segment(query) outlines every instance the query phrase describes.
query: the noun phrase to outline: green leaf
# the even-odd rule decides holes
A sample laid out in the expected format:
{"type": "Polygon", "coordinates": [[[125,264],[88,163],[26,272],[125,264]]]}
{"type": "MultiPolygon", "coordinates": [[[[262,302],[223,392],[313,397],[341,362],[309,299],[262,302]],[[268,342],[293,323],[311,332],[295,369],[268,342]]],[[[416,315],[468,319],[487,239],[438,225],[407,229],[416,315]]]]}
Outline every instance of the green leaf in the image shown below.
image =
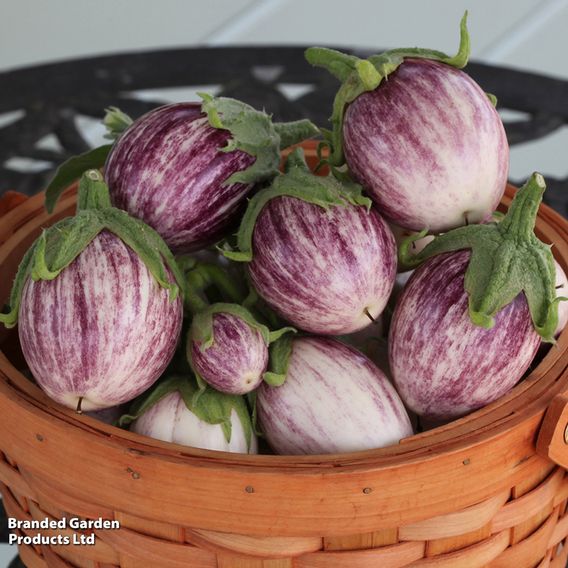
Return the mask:
{"type": "Polygon", "coordinates": [[[48,185],[45,194],[45,206],[49,214],[52,213],[55,206],[61,194],[68,186],[82,175],[85,170],[102,168],[111,149],[111,144],[101,146],[69,159],[59,166],[54,176],[48,185]]]}
{"type": "Polygon", "coordinates": [[[176,261],[181,271],[185,274],[191,270],[197,265],[199,261],[195,258],[189,255],[181,255],[176,257],[176,261]]]}
{"type": "Polygon", "coordinates": [[[279,145],[281,150],[289,147],[311,138],[318,136],[320,133],[319,129],[308,119],[303,119],[286,123],[274,123],[274,128],[280,139],[280,143],[279,145]]]}
{"type": "Polygon", "coordinates": [[[289,123],[283,123],[273,124],[270,116],[240,101],[233,99],[221,97],[216,97],[203,93],[198,93],[203,100],[202,111],[207,114],[210,125],[214,128],[228,130],[232,136],[227,145],[220,150],[227,152],[237,150],[243,151],[256,158],[255,162],[244,170],[234,173],[226,180],[224,184],[241,183],[250,184],[271,179],[279,174],[280,156],[281,149],[317,135],[320,131],[309,120],[302,120],[289,123]]]}
{"type": "Polygon", "coordinates": [[[539,208],[545,188],[544,178],[536,172],[517,193],[507,213],[500,222],[460,227],[437,237],[415,256],[410,254],[411,241],[424,236],[424,232],[403,241],[399,254],[404,267],[415,267],[434,255],[458,250],[471,249],[471,256],[465,276],[464,286],[469,298],[469,314],[474,324],[489,328],[494,325],[494,316],[521,293],[525,293],[534,327],[544,341],[554,342],[554,333],[558,320],[557,305],[560,300],[556,298],[555,281],[555,267],[550,247],[535,236],[534,229],[539,208]]]}
{"type": "Polygon", "coordinates": [[[250,251],[248,252],[234,251],[227,250],[222,252],[227,259],[237,262],[250,262],[252,259],[252,252],[250,251]]]}
{"type": "Polygon", "coordinates": [[[59,272],[50,270],[47,265],[46,255],[47,243],[47,230],[44,230],[38,239],[37,238],[33,261],[31,267],[31,276],[34,281],[42,280],[51,280],[57,276],[59,272]]]}
{"type": "Polygon", "coordinates": [[[297,333],[297,331],[294,327],[288,326],[286,326],[274,331],[269,332],[269,343],[271,344],[279,340],[284,334],[289,333],[297,333]]]}
{"type": "Polygon", "coordinates": [[[486,92],[486,96],[487,96],[491,103],[494,107],[497,107],[498,101],[497,97],[493,94],[488,92],[486,92]]]}
{"type": "Polygon", "coordinates": [[[197,388],[193,394],[193,403],[196,403],[198,399],[207,387],[207,383],[202,377],[195,369],[193,361],[192,351],[191,346],[191,332],[189,330],[185,337],[186,337],[185,350],[185,362],[189,365],[189,369],[195,378],[197,388]]]}
{"type": "Polygon", "coordinates": [[[311,65],[324,67],[341,82],[345,82],[349,78],[350,74],[354,71],[357,63],[360,59],[358,57],[346,54],[336,50],[322,47],[310,47],[305,52],[305,58],[311,65]]]}
{"type": "Polygon", "coordinates": [[[360,81],[366,92],[367,91],[373,90],[379,85],[383,78],[381,74],[369,60],[358,60],[355,66],[356,71],[360,81]]]}
{"type": "Polygon", "coordinates": [[[186,289],[184,301],[184,305],[188,312],[192,314],[198,313],[207,309],[208,303],[204,291],[206,285],[199,271],[191,271],[187,273],[186,280],[186,289]]]}
{"type": "Polygon", "coordinates": [[[174,301],[180,291],[185,293],[185,284],[183,274],[177,265],[173,255],[159,234],[143,222],[130,216],[124,211],[111,207],[106,184],[102,180],[100,173],[95,170],[89,170],[83,175],[79,190],[79,206],[75,216],[66,218],[44,230],[24,257],[13,286],[10,298],[10,313],[0,314],[0,321],[11,327],[16,324],[23,286],[28,276],[35,280],[53,280],[74,260],[102,230],[106,229],[113,233],[135,252],[144,263],[159,285],[169,290],[170,300],[174,301]]]}
{"type": "Polygon", "coordinates": [[[103,122],[107,130],[106,138],[114,141],[119,138],[121,134],[129,128],[133,123],[133,119],[116,107],[112,106],[104,110],[105,114],[103,122]]]}
{"type": "Polygon", "coordinates": [[[197,313],[193,316],[190,330],[188,336],[187,350],[189,355],[191,342],[194,341],[200,344],[202,350],[205,350],[212,346],[214,341],[213,332],[213,318],[211,313],[205,309],[197,313]]]}
{"type": "Polygon", "coordinates": [[[275,178],[271,186],[263,189],[251,198],[237,234],[238,251],[223,251],[224,255],[229,259],[241,262],[248,262],[252,260],[252,238],[256,221],[262,210],[271,199],[283,196],[293,197],[319,206],[325,209],[335,206],[359,205],[370,208],[371,202],[368,198],[363,196],[361,187],[354,183],[343,184],[332,175],[325,177],[315,175],[310,172],[303,158],[303,151],[299,147],[289,155],[286,166],[287,172],[275,178]]]}
{"type": "Polygon", "coordinates": [[[209,306],[204,310],[194,316],[188,339],[190,341],[195,341],[200,344],[200,350],[205,351],[214,344],[213,316],[216,314],[229,313],[241,319],[254,330],[257,330],[261,335],[267,347],[270,342],[270,331],[266,326],[256,320],[249,310],[241,305],[233,303],[216,303],[209,306]]]}
{"type": "Polygon", "coordinates": [[[57,277],[63,269],[70,265],[100,232],[104,226],[95,210],[85,210],[79,212],[75,217],[67,218],[44,231],[38,240],[31,271],[32,279],[37,280],[51,280],[57,277]]]}
{"type": "Polygon", "coordinates": [[[160,379],[152,388],[146,391],[135,399],[131,404],[127,413],[121,416],[118,421],[119,427],[125,427],[141,416],[154,405],[170,393],[180,390],[182,384],[188,380],[188,379],[181,376],[175,375],[160,379]]]}
{"type": "Polygon", "coordinates": [[[257,402],[257,391],[255,390],[246,394],[246,399],[250,412],[252,427],[254,433],[258,436],[263,436],[263,433],[259,430],[258,425],[257,402]]]}
{"type": "Polygon", "coordinates": [[[271,344],[269,352],[269,364],[268,371],[264,373],[263,380],[271,386],[277,387],[282,385],[285,382],[288,370],[289,362],[292,351],[293,343],[293,337],[290,335],[283,335],[277,340],[271,344]]]}
{"type": "Polygon", "coordinates": [[[331,133],[322,131],[326,140],[331,146],[330,154],[327,160],[332,167],[341,167],[345,161],[343,151],[342,135],[344,114],[347,105],[363,93],[376,89],[389,74],[396,70],[406,57],[429,59],[462,69],[467,63],[470,52],[470,40],[467,28],[467,10],[460,23],[460,43],[458,51],[455,56],[449,56],[440,51],[418,48],[408,48],[394,49],[381,54],[372,56],[365,60],[329,49],[318,47],[313,47],[306,50],[305,57],[310,64],[324,68],[337,78],[342,84],[335,97],[331,119],[333,129],[331,133]]]}
{"type": "MultiPolygon", "coordinates": [[[[456,68],[461,69],[467,65],[471,50],[470,41],[467,25],[468,12],[466,10],[460,22],[460,41],[457,53],[453,57],[437,50],[418,48],[399,48],[387,51],[386,54],[404,57],[420,58],[438,61],[456,68]]],[[[372,56],[368,59],[372,61],[379,56],[372,56]]]]}
{"type": "MultiPolygon", "coordinates": [[[[429,248],[429,254],[428,258],[435,255],[464,249],[471,248],[472,239],[474,239],[478,232],[478,225],[467,225],[438,236],[428,244],[429,248]]],[[[413,254],[412,249],[412,243],[423,238],[428,234],[428,228],[420,232],[403,239],[398,252],[398,258],[399,264],[405,270],[409,270],[415,268],[424,262],[425,258],[422,253],[418,254],[413,254]]]]}
{"type": "Polygon", "coordinates": [[[461,69],[467,65],[471,50],[470,39],[467,26],[468,11],[466,10],[460,22],[460,42],[458,52],[454,56],[449,58],[447,57],[442,58],[441,61],[456,68],[461,69]]]}
{"type": "Polygon", "coordinates": [[[558,304],[563,298],[556,298],[555,279],[555,273],[556,269],[550,249],[544,247],[538,249],[527,259],[527,263],[516,267],[518,276],[526,296],[533,321],[537,332],[549,342],[554,342],[554,335],[558,322],[558,304]],[[554,291],[552,296],[549,283],[546,278],[534,278],[535,274],[547,275],[552,281],[554,291]]]}

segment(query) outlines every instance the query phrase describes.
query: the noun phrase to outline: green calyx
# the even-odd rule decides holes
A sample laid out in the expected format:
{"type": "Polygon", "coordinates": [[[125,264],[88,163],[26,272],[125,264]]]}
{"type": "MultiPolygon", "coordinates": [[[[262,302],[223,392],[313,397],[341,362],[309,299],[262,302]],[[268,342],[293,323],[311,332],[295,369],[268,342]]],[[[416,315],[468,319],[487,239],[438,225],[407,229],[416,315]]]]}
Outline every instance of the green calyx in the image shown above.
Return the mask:
{"type": "Polygon", "coordinates": [[[17,323],[22,291],[28,276],[35,280],[51,280],[57,277],[88,245],[101,231],[107,230],[113,233],[138,254],[159,285],[169,291],[171,301],[175,300],[179,292],[184,290],[184,280],[172,254],[158,233],[141,221],[130,216],[124,211],[111,207],[108,189],[99,170],[89,170],[83,174],[79,187],[77,214],[73,217],[66,218],[45,230],[29,249],[21,262],[11,292],[9,313],[0,313],[0,321],[7,327],[13,327],[17,323]],[[175,278],[173,283],[167,269],[175,278]]]}
{"type": "Polygon", "coordinates": [[[118,139],[122,134],[125,131],[133,124],[133,119],[115,106],[105,109],[105,115],[103,119],[103,123],[107,129],[107,133],[105,134],[105,138],[114,141],[118,139]]]}
{"type": "Polygon", "coordinates": [[[497,97],[494,94],[487,92],[486,91],[486,95],[490,101],[493,106],[493,107],[497,107],[498,101],[497,97]]]}
{"type": "Polygon", "coordinates": [[[277,176],[270,186],[260,191],[250,200],[237,234],[237,251],[223,250],[223,254],[232,261],[249,262],[253,259],[252,244],[252,237],[257,218],[267,203],[272,199],[284,196],[293,197],[319,206],[325,209],[335,206],[345,206],[350,205],[365,206],[368,210],[371,206],[370,199],[362,195],[362,187],[352,182],[341,182],[332,175],[324,177],[314,175],[309,169],[305,161],[303,152],[301,148],[297,148],[288,157],[286,164],[285,174],[277,176]]]}
{"type": "Polygon", "coordinates": [[[372,56],[365,60],[333,50],[326,48],[316,47],[308,48],[305,53],[306,60],[312,65],[325,68],[338,79],[342,84],[335,97],[331,119],[332,131],[323,131],[325,140],[330,148],[329,164],[334,167],[341,167],[345,161],[343,152],[342,135],[344,115],[347,105],[352,102],[363,93],[376,89],[389,74],[396,70],[406,57],[434,60],[461,69],[467,64],[470,52],[470,42],[467,27],[467,11],[460,22],[460,44],[457,54],[453,57],[435,50],[416,48],[405,48],[390,50],[381,54],[372,56]]]}
{"type": "Polygon", "coordinates": [[[408,268],[414,268],[433,255],[470,248],[471,254],[464,282],[469,298],[469,313],[473,323],[486,328],[494,326],[494,316],[504,307],[514,300],[521,292],[525,294],[535,330],[545,341],[554,342],[554,334],[558,320],[558,302],[566,299],[556,297],[555,282],[555,268],[550,246],[540,241],[534,233],[537,214],[545,188],[544,177],[535,172],[522,188],[518,190],[508,211],[501,221],[480,225],[471,225],[455,229],[437,237],[418,254],[411,254],[412,243],[426,234],[426,230],[405,240],[399,250],[399,259],[402,265],[408,268]]]}
{"type": "Polygon", "coordinates": [[[240,183],[250,184],[268,180],[279,174],[280,154],[282,149],[318,135],[320,130],[308,119],[285,123],[273,123],[269,115],[235,99],[216,97],[203,93],[198,93],[203,100],[202,111],[207,115],[209,123],[212,127],[230,131],[231,137],[226,146],[219,149],[224,152],[230,152],[238,149],[247,153],[256,158],[255,162],[246,169],[233,174],[224,182],[225,184],[240,183]]]}
{"type": "Polygon", "coordinates": [[[118,422],[121,427],[127,426],[142,415],[154,405],[172,392],[179,391],[182,398],[187,408],[201,420],[214,425],[218,424],[222,428],[226,441],[231,442],[232,432],[231,414],[234,409],[241,422],[247,442],[247,448],[249,452],[252,443],[253,429],[250,416],[245,399],[239,396],[224,394],[207,386],[202,392],[194,377],[178,375],[172,375],[162,379],[151,389],[136,399],[132,404],[128,413],[120,417],[118,422]]]}

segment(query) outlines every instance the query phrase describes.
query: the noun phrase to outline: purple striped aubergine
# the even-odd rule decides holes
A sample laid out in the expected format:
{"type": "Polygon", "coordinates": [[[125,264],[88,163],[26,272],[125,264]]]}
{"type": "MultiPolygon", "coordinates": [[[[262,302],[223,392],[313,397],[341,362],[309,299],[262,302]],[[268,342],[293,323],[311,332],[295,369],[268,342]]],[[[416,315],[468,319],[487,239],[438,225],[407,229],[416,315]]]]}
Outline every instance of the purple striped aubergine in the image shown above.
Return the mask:
{"type": "Polygon", "coordinates": [[[402,399],[410,409],[430,420],[444,420],[456,418],[488,404],[507,393],[521,378],[533,359],[541,339],[534,328],[524,294],[519,294],[514,300],[495,315],[495,325],[490,329],[473,325],[468,312],[468,296],[464,288],[464,277],[470,255],[469,250],[435,256],[416,269],[398,301],[392,318],[389,339],[389,360],[394,383],[402,399]]]}
{"type": "MultiPolygon", "coordinates": [[[[568,297],[568,279],[560,264],[554,259],[556,278],[555,285],[557,292],[557,297],[559,296],[568,297]]],[[[558,303],[558,323],[554,334],[557,338],[568,322],[568,301],[563,301],[558,303]]]]}
{"type": "Polygon", "coordinates": [[[374,90],[362,93],[347,108],[344,119],[343,140],[346,163],[358,182],[362,184],[381,212],[394,223],[410,230],[428,229],[435,234],[469,223],[477,223],[488,219],[500,200],[506,186],[509,158],[509,149],[502,122],[492,103],[480,87],[463,71],[436,61],[408,58],[374,90]]]}
{"type": "Polygon", "coordinates": [[[220,392],[239,395],[248,393],[255,389],[261,383],[268,364],[268,348],[259,330],[253,328],[246,322],[236,315],[229,313],[217,313],[213,316],[213,329],[214,341],[212,345],[203,351],[198,341],[191,340],[191,357],[194,370],[209,384],[220,392]]]}
{"type": "Polygon", "coordinates": [[[297,198],[282,196],[270,200],[259,214],[253,233],[253,258],[249,266],[249,274],[258,293],[278,314],[295,326],[313,333],[328,335],[348,334],[364,328],[383,311],[393,286],[396,273],[397,260],[394,236],[386,223],[376,210],[348,204],[325,209],[297,198]]]}
{"type": "Polygon", "coordinates": [[[222,152],[231,136],[228,130],[212,128],[199,103],[177,103],[155,109],[139,119],[123,133],[114,145],[105,164],[105,176],[114,205],[141,219],[155,229],[175,253],[189,252],[203,248],[219,240],[236,220],[239,207],[252,185],[241,183],[223,184],[230,176],[251,166],[256,161],[253,156],[241,150],[222,152]]]}
{"type": "Polygon", "coordinates": [[[53,399],[74,410],[82,397],[81,410],[88,411],[111,407],[131,400],[151,386],[164,371],[175,351],[182,325],[182,303],[179,296],[172,302],[166,289],[160,286],[137,254],[112,233],[105,230],[98,234],[76,259],[53,280],[27,280],[23,290],[19,313],[19,334],[22,350],[30,369],[41,388],[53,399]]]}
{"type": "Polygon", "coordinates": [[[412,435],[412,429],[408,415],[396,391],[382,372],[366,357],[355,349],[331,338],[307,337],[294,339],[286,380],[282,386],[272,388],[264,382],[257,391],[257,408],[259,424],[272,448],[279,454],[320,454],[359,451],[395,444],[402,438],[412,435]]]}
{"type": "Polygon", "coordinates": [[[134,421],[130,429],[139,434],[160,440],[197,448],[230,452],[255,454],[259,451],[256,437],[253,432],[249,451],[247,451],[247,440],[244,428],[235,409],[231,412],[232,433],[230,443],[226,439],[220,424],[210,424],[200,419],[188,409],[179,392],[175,391],[165,396],[134,421]]]}

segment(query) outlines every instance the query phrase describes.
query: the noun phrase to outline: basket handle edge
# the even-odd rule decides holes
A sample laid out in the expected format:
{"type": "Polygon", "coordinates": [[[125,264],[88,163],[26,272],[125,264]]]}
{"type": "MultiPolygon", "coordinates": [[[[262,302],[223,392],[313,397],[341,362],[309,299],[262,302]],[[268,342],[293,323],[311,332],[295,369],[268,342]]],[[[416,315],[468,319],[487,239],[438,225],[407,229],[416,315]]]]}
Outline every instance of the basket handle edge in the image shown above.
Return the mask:
{"type": "Polygon", "coordinates": [[[536,448],[537,454],[550,460],[565,469],[568,469],[568,394],[558,394],[553,399],[547,409],[537,437],[536,448]]]}

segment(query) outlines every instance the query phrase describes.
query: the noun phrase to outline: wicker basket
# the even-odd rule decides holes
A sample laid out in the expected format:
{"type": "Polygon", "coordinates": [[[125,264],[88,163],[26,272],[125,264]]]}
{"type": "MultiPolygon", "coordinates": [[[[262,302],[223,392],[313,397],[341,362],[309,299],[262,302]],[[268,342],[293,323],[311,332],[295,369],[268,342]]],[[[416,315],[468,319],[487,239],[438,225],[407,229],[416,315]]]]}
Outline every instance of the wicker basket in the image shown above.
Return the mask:
{"type": "MultiPolygon", "coordinates": [[[[502,399],[462,419],[405,440],[393,447],[351,454],[299,457],[239,455],[199,450],[151,440],[79,415],[52,402],[17,369],[23,367],[15,332],[0,331],[0,486],[8,516],[22,520],[73,517],[118,520],[120,530],[93,530],[97,540],[93,546],[20,545],[20,554],[27,567],[137,568],[142,567],[245,568],[388,568],[412,566],[460,568],[493,567],[565,567],[568,554],[567,480],[563,466],[568,466],[568,449],[564,440],[568,416],[568,333],[564,333],[531,375],[502,399]]],[[[43,226],[74,212],[75,188],[69,189],[50,218],[44,211],[42,194],[27,200],[3,216],[0,228],[0,298],[6,299],[20,258],[43,226]]],[[[553,244],[556,259],[568,270],[568,221],[543,205],[537,225],[540,238],[553,244]]],[[[513,191],[510,187],[502,203],[509,205],[513,191]]],[[[18,534],[34,536],[38,531],[22,529],[18,534]]],[[[43,529],[43,536],[58,532],[43,529]]],[[[71,528],[58,533],[72,535],[71,528]]]]}

